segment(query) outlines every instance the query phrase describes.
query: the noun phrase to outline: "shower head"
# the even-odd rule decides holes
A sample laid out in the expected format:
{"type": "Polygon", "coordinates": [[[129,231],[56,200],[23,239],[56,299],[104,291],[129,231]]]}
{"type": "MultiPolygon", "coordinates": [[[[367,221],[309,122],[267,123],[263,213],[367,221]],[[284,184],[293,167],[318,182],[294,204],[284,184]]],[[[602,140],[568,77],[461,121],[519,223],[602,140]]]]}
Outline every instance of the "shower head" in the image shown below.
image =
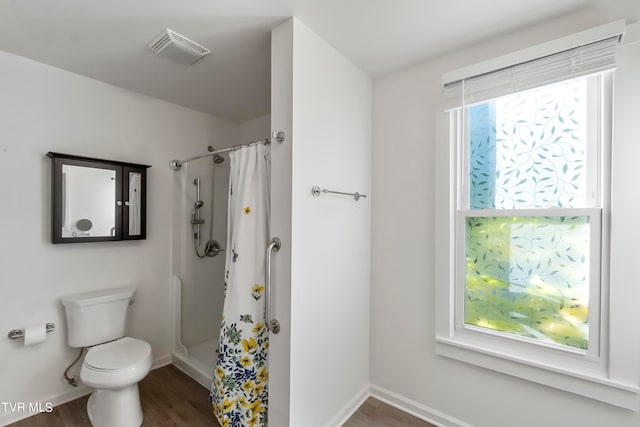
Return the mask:
{"type": "MultiPolygon", "coordinates": [[[[216,164],[220,164],[220,163],[224,162],[224,158],[221,156],[217,154],[214,154],[213,158],[213,162],[216,164]]],[[[215,149],[213,146],[209,145],[208,147],[208,151],[211,152],[215,151],[215,149]]]]}

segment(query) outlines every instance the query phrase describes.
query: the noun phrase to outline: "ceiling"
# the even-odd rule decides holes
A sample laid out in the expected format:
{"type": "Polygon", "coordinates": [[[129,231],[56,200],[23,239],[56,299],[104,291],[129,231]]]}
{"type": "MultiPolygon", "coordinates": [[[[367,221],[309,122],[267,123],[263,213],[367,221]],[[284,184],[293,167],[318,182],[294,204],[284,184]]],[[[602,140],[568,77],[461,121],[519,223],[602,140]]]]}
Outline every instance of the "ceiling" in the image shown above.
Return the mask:
{"type": "Polygon", "coordinates": [[[478,41],[490,38],[598,3],[607,3],[608,0],[269,0],[111,0],[107,1],[75,0],[0,0],[0,49],[131,90],[230,120],[240,122],[266,114],[270,107],[270,31],[290,16],[295,16],[367,73],[373,77],[478,41]],[[165,28],[169,28],[209,48],[213,53],[191,66],[178,64],[151,51],[146,45],[165,28]]]}

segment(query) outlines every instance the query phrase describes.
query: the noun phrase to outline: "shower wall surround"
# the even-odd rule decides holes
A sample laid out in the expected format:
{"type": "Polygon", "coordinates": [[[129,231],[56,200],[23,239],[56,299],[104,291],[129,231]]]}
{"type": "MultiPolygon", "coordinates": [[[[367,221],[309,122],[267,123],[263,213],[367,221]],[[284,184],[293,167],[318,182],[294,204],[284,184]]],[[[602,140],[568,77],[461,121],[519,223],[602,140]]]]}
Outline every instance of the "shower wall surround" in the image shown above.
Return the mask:
{"type": "MultiPolygon", "coordinates": [[[[213,206],[213,237],[226,251],[230,164],[228,154],[223,154],[224,161],[212,167],[211,158],[207,157],[188,162],[178,171],[173,171],[172,210],[172,273],[179,281],[180,289],[174,289],[174,307],[175,313],[173,362],[205,387],[210,389],[218,343],[224,298],[225,266],[226,252],[220,252],[218,256],[198,258],[193,250],[194,238],[191,217],[196,199],[196,188],[192,182],[199,178],[201,199],[204,204],[200,210],[201,217],[206,222],[201,225],[202,242],[207,241],[210,225],[210,210],[213,206]],[[212,203],[211,178],[212,170],[215,177],[212,203]]],[[[214,149],[220,149],[264,138],[270,134],[270,114],[239,124],[236,139],[216,139],[214,149]]],[[[195,152],[181,155],[199,154],[195,152]]]]}

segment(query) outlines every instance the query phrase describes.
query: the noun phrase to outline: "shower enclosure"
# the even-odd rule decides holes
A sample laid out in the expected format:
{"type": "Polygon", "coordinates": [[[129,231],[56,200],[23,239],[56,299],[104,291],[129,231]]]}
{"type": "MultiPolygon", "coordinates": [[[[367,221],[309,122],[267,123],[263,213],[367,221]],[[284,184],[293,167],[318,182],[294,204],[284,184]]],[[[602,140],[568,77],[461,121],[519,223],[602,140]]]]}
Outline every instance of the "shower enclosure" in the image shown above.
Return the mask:
{"type": "MultiPolygon", "coordinates": [[[[270,139],[265,139],[220,150],[204,155],[181,161],[172,161],[170,167],[174,170],[172,194],[172,266],[173,336],[172,361],[177,366],[208,389],[211,385],[216,362],[224,303],[225,281],[225,258],[228,234],[227,225],[230,166],[229,152],[251,145],[269,145],[272,140],[282,143],[286,137],[283,132],[275,132],[270,139]]],[[[266,241],[264,246],[256,249],[262,254],[267,248],[266,241]]]]}
{"type": "Polygon", "coordinates": [[[173,279],[172,287],[173,297],[173,360],[176,365],[204,386],[209,388],[215,364],[224,299],[224,280],[225,258],[229,171],[228,155],[216,155],[193,160],[176,169],[173,179],[172,261],[173,279]]]}

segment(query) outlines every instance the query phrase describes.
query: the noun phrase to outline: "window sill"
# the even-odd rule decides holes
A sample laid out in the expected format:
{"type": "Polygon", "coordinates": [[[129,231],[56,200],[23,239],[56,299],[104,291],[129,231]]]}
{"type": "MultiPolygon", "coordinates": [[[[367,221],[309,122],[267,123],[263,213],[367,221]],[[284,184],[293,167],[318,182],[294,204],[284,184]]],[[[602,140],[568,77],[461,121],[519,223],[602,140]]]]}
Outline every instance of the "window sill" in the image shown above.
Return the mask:
{"type": "Polygon", "coordinates": [[[630,410],[636,411],[640,410],[640,389],[635,385],[624,384],[604,377],[596,376],[591,373],[576,372],[496,352],[450,338],[436,336],[436,353],[439,355],[537,383],[600,401],[615,406],[630,410]]]}

